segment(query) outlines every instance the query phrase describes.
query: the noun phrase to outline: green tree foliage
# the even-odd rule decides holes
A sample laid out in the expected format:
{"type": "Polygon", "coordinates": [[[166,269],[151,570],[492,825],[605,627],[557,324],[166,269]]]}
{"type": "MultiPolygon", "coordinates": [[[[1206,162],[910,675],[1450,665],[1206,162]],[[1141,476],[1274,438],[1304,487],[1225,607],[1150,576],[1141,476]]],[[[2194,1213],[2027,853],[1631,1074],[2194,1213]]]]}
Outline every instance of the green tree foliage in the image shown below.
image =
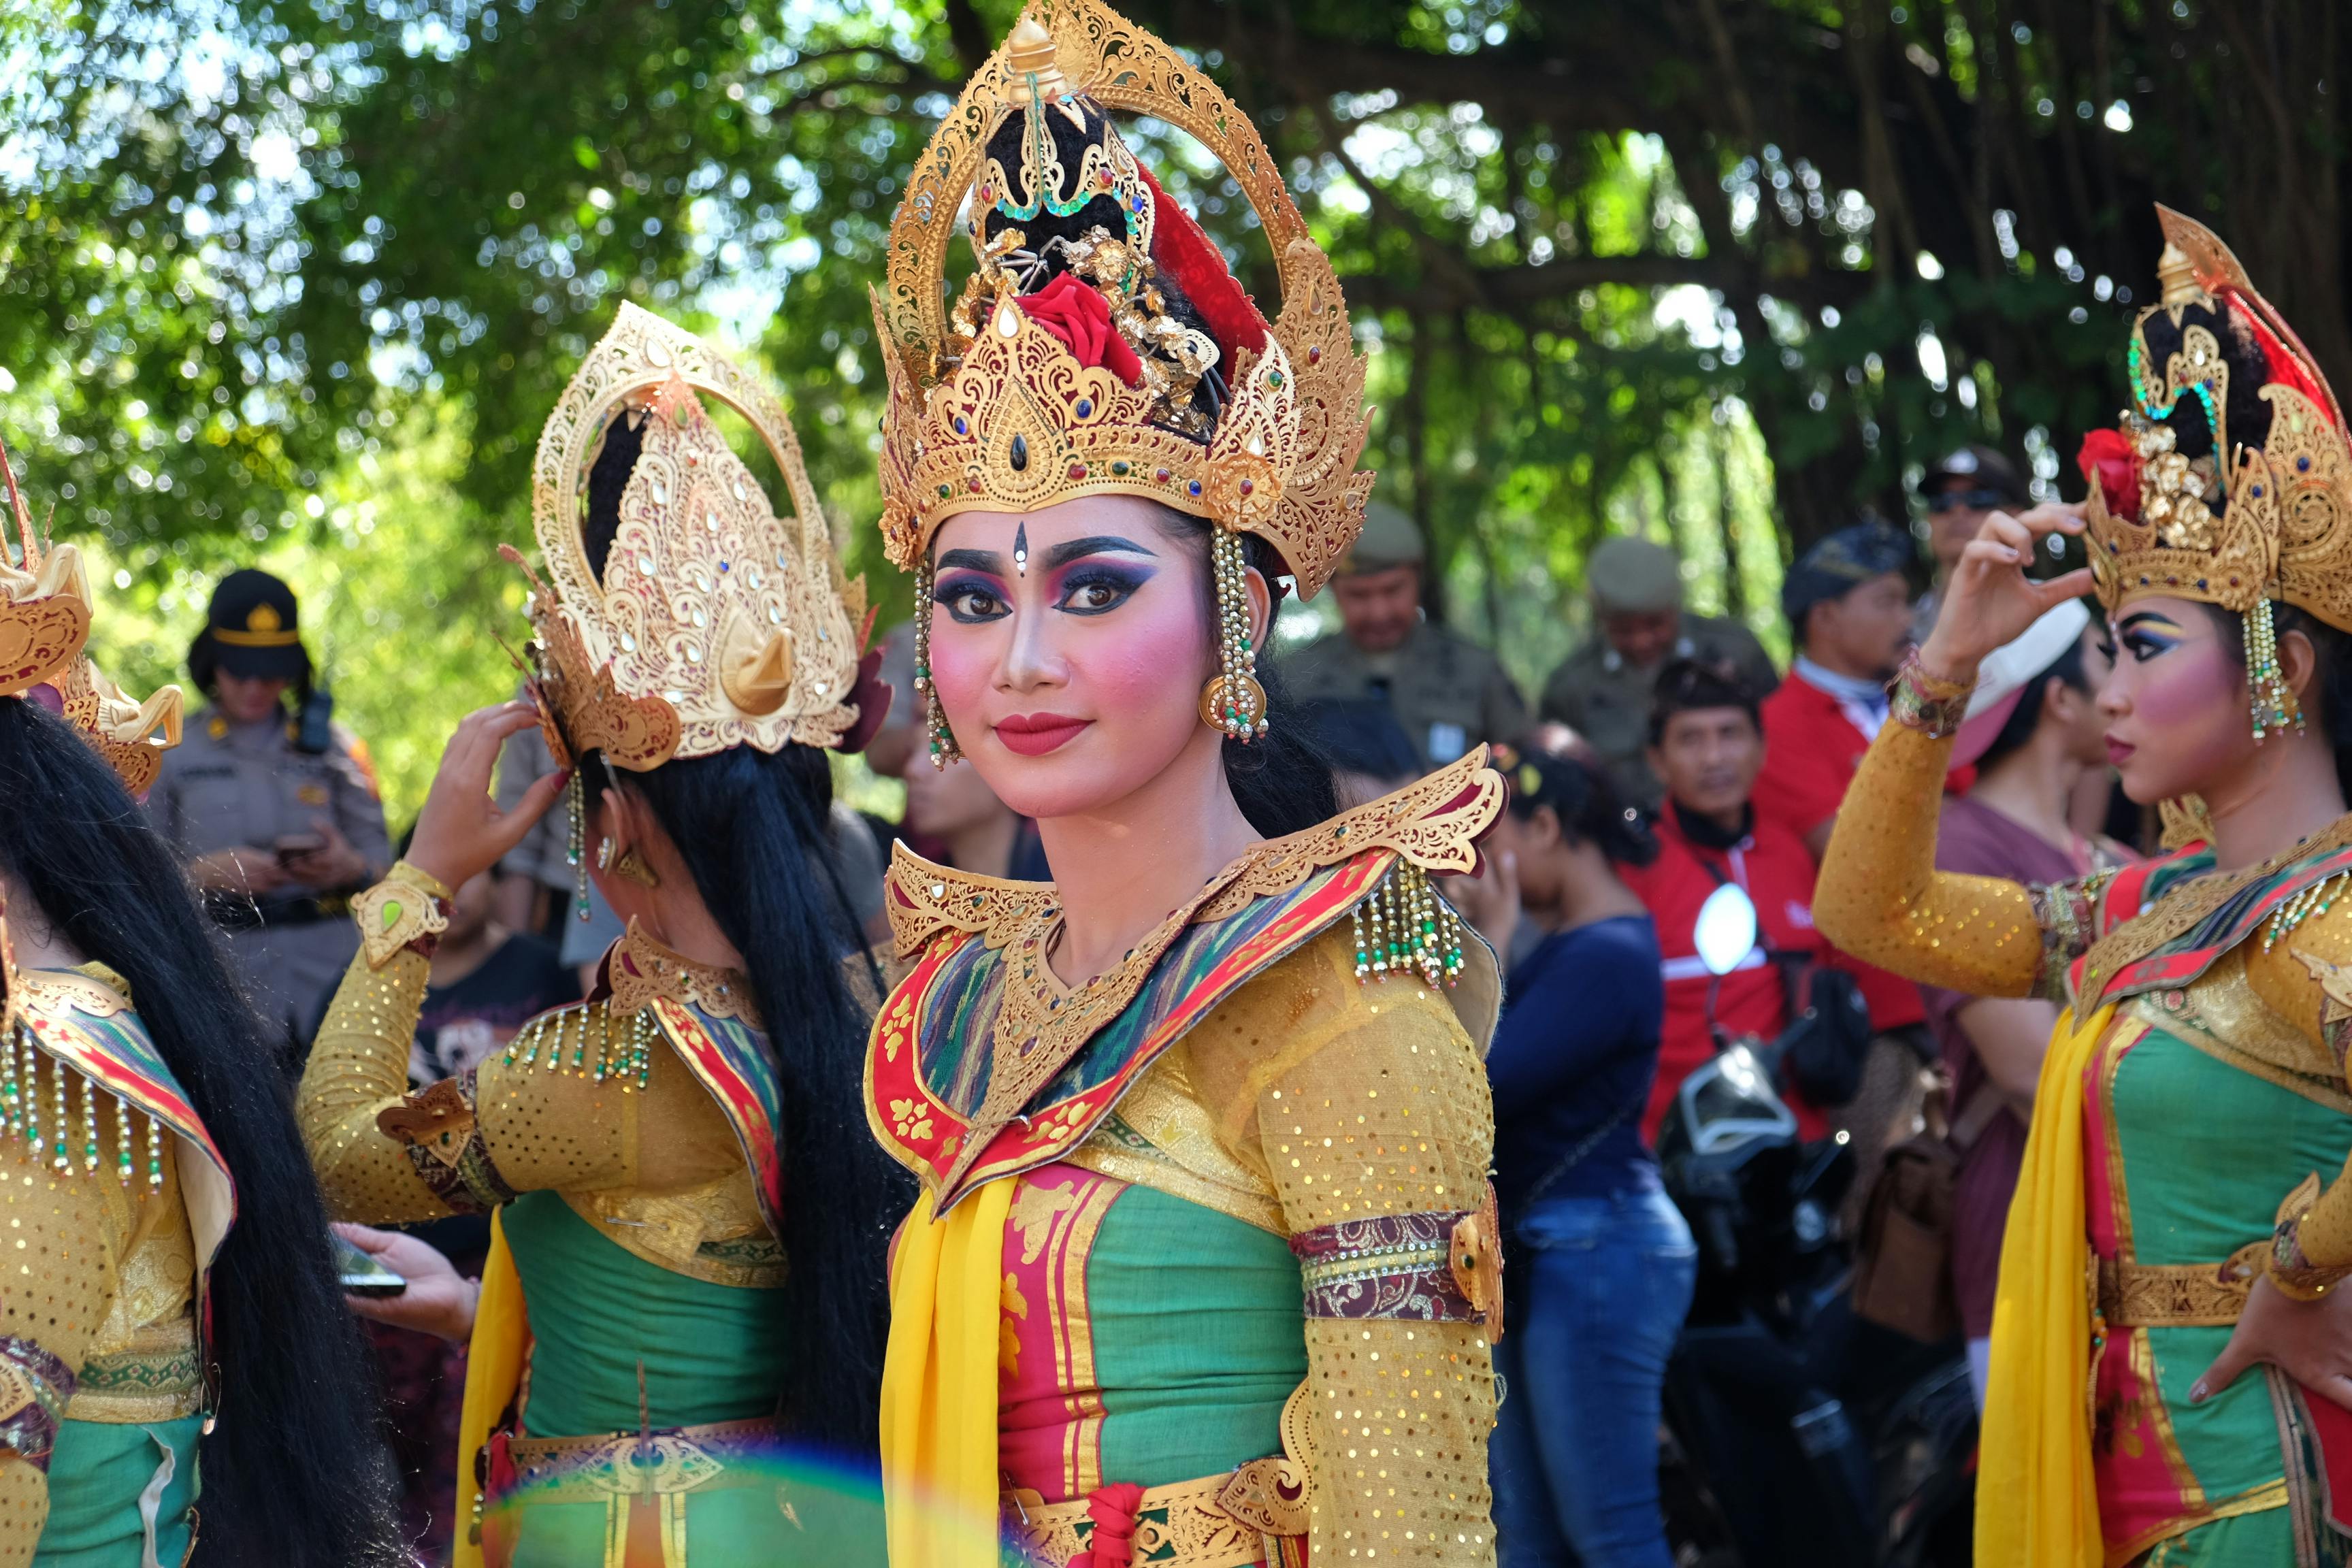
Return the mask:
{"type": "MultiPolygon", "coordinates": [[[[2344,293],[2340,93],[2346,39],[2335,1],[1880,0],[1837,9],[1803,0],[1135,0],[1136,15],[1207,65],[1257,120],[1350,290],[1381,408],[1369,460],[1429,531],[1448,612],[1494,638],[1530,683],[1572,638],[1589,544],[1610,530],[1672,537],[1693,568],[1695,600],[1771,626],[1777,566],[1791,547],[1866,507],[1899,519],[1918,465],[1964,438],[1996,441],[2055,481],[2082,429],[2113,416],[2119,321],[2151,280],[2158,197],[2214,222],[2332,369],[2352,374],[2344,293]]],[[[1005,0],[26,0],[0,22],[0,426],[70,536],[98,536],[153,619],[139,667],[163,673],[216,572],[259,552],[319,596],[347,708],[402,782],[415,779],[459,700],[502,690],[513,593],[489,551],[528,536],[528,463],[541,419],[618,300],[636,299],[756,353],[783,389],[837,532],[888,604],[905,603],[868,528],[879,370],[866,296],[903,171],[964,77],[1013,20],[1005,0]]],[[[1153,157],[1267,300],[1272,271],[1240,193],[1174,132],[1141,125],[1153,157]]]]}

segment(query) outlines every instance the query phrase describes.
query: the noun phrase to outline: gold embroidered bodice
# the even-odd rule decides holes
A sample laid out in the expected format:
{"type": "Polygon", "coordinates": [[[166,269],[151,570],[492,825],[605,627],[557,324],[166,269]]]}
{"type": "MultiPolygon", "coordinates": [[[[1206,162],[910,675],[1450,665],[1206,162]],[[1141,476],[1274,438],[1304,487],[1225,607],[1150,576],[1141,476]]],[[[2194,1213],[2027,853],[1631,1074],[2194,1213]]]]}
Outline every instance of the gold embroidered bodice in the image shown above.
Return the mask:
{"type": "MultiPolygon", "coordinates": [[[[738,1136],[709,1092],[656,1032],[640,1089],[634,1074],[593,1077],[593,1062],[625,1047],[635,1019],[602,1000],[571,1005],[543,1016],[538,1055],[496,1051],[476,1068],[471,1099],[472,1131],[503,1184],[513,1193],[551,1189],[601,1233],[635,1256],[677,1273],[725,1284],[773,1284],[782,1278],[781,1243],[761,1217],[738,1136]]],[[[381,1128],[378,1116],[411,1102],[406,1066],[429,976],[429,960],[406,947],[373,969],[363,950],[346,973],[317,1038],[298,1097],[298,1118],[332,1215],[372,1224],[404,1223],[448,1215],[454,1207],[425,1180],[407,1143],[381,1128]]]]}
{"type": "MultiPolygon", "coordinates": [[[[132,1135],[137,1177],[127,1184],[115,1177],[120,1136],[113,1117],[98,1120],[99,1168],[60,1173],[20,1135],[0,1139],[0,1335],[55,1359],[77,1382],[60,1414],[65,1420],[121,1425],[169,1421],[193,1414],[202,1406],[195,1322],[196,1246],[181,1181],[178,1140],[167,1137],[159,1143],[163,1182],[149,1191],[144,1142],[132,1135]]],[[[0,1447],[0,1568],[31,1563],[48,1506],[43,1470],[0,1447]]],[[[16,1415],[34,1395],[22,1361],[0,1354],[0,1420],[16,1415]]]]}
{"type": "MultiPolygon", "coordinates": [[[[1952,742],[1891,722],[1872,744],[1850,788],[1822,866],[1812,907],[1822,932],[1844,952],[1925,984],[1990,996],[2046,995],[2066,1004],[2068,965],[2082,956],[2092,984],[2220,906],[2223,895],[2343,841],[2352,818],[2340,822],[2273,864],[2175,883],[2143,911],[2104,908],[2104,879],[2044,888],[1938,871],[1934,863],[1937,804],[1952,742]]],[[[2352,1112],[2344,1058],[2352,1032],[2352,906],[2327,900],[2324,889],[2297,911],[2297,900],[2219,958],[2188,985],[2126,997],[2118,1012],[2145,1017],[2201,1050],[2320,1102],[2352,1112]]],[[[2323,1268],[2352,1267],[2352,1184],[2338,1176],[2320,1195],[2299,1226],[2304,1254],[2323,1268]]]]}

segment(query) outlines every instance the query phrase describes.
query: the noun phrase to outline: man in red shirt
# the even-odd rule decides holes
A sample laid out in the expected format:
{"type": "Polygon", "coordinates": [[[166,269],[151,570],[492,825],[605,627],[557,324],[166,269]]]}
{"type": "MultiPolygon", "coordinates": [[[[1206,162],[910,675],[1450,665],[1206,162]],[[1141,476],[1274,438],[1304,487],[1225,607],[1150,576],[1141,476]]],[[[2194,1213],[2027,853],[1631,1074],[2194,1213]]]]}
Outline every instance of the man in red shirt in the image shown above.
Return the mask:
{"type": "MultiPolygon", "coordinates": [[[[1887,689],[1910,643],[1910,598],[1903,570],[1915,555],[1909,538],[1874,523],[1863,523],[1826,535],[1805,552],[1783,580],[1783,607],[1799,648],[1789,678],[1760,707],[1768,753],[1754,793],[1758,812],[1798,837],[1817,863],[1860,760],[1887,716],[1887,689]]],[[[1853,963],[1874,1030],[1882,1035],[1924,1024],[1925,1006],[1916,985],[1881,969],[1853,963]]]]}
{"type": "MultiPolygon", "coordinates": [[[[1650,910],[1656,928],[1667,1002],[1657,1068],[1643,1121],[1644,1137],[1654,1140],[1683,1079],[1716,1052],[1707,1005],[1714,980],[1697,956],[1694,929],[1700,906],[1720,885],[1739,885],[1758,910],[1759,944],[1722,982],[1714,997],[1713,1019],[1730,1034],[1773,1039],[1787,1024],[1792,972],[1823,951],[1810,910],[1816,869],[1802,843],[1782,825],[1759,815],[1750,798],[1767,755],[1757,696],[1729,669],[1689,659],[1665,665],[1657,679],[1646,760],[1666,796],[1654,830],[1661,853],[1647,868],[1620,867],[1619,873],[1650,910]]],[[[1794,1093],[1785,1094],[1806,1138],[1822,1136],[1829,1120],[1794,1093]]]]}

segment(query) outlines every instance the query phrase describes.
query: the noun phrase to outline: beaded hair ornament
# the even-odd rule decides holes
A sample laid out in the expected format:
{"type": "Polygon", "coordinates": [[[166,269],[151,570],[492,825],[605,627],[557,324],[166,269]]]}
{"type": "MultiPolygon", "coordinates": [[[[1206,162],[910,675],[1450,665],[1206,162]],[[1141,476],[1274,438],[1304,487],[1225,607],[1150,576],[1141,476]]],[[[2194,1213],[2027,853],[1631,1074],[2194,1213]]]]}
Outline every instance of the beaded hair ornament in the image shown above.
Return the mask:
{"type": "Polygon", "coordinates": [[[160,770],[162,753],[181,740],[183,696],[177,685],[165,685],[143,703],[132,700],[101,673],[84,651],[90,627],[93,598],[80,553],[71,543],[54,543],[36,528],[5,449],[0,447],[0,470],[17,538],[13,552],[0,523],[0,694],[33,700],[61,715],[116,773],[134,796],[144,796],[160,770]]]}
{"type": "Polygon", "coordinates": [[[2272,603],[2281,599],[2340,629],[2352,630],[2352,445],[2340,407],[2311,355],[2279,313],[2254,289],[2233,254],[2210,230],[2175,211],[2158,206],[2167,244],[2158,264],[2161,299],[2137,318],[2127,356],[2134,406],[2122,411],[2118,429],[2094,431],[2079,459],[2091,484],[2086,512],[2089,555],[2098,595],[2110,616],[2137,596],[2166,595],[2214,604],[2243,616],[2253,738],[2303,728],[2303,715],[2278,663],[2272,603]],[[2256,447],[2229,428],[2232,374],[2259,376],[2258,397],[2271,407],[2269,429],[2256,447]],[[2179,342],[2158,361],[2147,334],[2159,321],[2179,342]]]}
{"type": "Polygon", "coordinates": [[[1265,540],[1306,598],[1319,591],[1359,533],[1373,476],[1355,470],[1370,422],[1342,291],[1254,126],[1212,81],[1162,42],[1094,0],[1031,0],[1008,39],[971,80],[916,163],[890,230],[887,291],[874,296],[889,391],[880,465],[886,553],[917,578],[917,684],[927,695],[934,765],[961,755],[929,681],[929,546],[940,525],[963,510],[1027,513],[1088,493],[1139,495],[1210,521],[1221,618],[1221,672],[1202,689],[1202,718],[1238,741],[1265,732],[1265,694],[1255,678],[1241,533],[1265,540]],[[1270,325],[1234,277],[1221,251],[1137,161],[1107,116],[1112,110],[1150,116],[1189,132],[1213,154],[1249,197],[1276,259],[1283,306],[1270,325]],[[1120,221],[1032,245],[1029,229],[1045,212],[1066,219],[1107,196],[1120,221]],[[979,265],[950,310],[945,268],[961,214],[979,265]],[[1171,283],[1198,310],[1205,332],[1168,308],[1171,283]],[[1004,162],[1003,131],[1017,122],[1018,165],[1004,162]],[[1083,145],[1073,166],[1060,126],[1083,145]]]}

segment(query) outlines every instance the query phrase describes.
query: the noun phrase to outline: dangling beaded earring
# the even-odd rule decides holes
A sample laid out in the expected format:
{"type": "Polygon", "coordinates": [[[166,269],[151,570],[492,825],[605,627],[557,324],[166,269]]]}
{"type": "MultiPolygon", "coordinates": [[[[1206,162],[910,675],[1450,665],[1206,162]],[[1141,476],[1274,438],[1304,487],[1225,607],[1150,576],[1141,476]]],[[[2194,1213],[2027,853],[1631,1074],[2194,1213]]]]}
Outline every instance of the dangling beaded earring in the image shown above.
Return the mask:
{"type": "Polygon", "coordinates": [[[567,847],[567,864],[573,868],[575,877],[575,911],[577,921],[585,923],[591,919],[588,876],[584,853],[584,791],[582,774],[575,765],[568,788],[569,827],[567,847]]]}
{"type": "Polygon", "coordinates": [[[927,561],[917,571],[915,580],[915,686],[925,700],[929,759],[934,769],[942,770],[950,763],[962,760],[963,755],[947,721],[932,678],[929,661],[929,637],[933,607],[933,574],[927,561]]]}
{"type": "Polygon", "coordinates": [[[2273,734],[2304,731],[2305,726],[2296,696],[2284,679],[2278,657],[2274,620],[2271,601],[2263,597],[2244,614],[2246,663],[2250,691],[2252,738],[2258,744],[2273,734]]]}
{"type": "Polygon", "coordinates": [[[1212,531],[1212,563],[1220,618],[1220,673],[1203,687],[1198,709],[1202,721],[1234,740],[1248,742],[1268,732],[1265,688],[1255,679],[1255,652],[1251,634],[1246,559],[1238,531],[1216,525],[1212,531]]]}

